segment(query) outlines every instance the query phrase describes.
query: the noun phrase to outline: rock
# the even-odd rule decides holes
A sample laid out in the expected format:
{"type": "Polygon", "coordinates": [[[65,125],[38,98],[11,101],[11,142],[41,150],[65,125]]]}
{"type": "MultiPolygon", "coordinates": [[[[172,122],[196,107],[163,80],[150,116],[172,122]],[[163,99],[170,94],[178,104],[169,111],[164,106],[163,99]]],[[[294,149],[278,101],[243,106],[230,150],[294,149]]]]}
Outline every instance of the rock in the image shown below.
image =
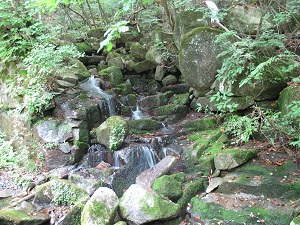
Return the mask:
{"type": "Polygon", "coordinates": [[[138,43],[139,42],[133,42],[130,47],[130,54],[139,61],[141,61],[145,60],[146,51],[143,46],[138,43]]]}
{"type": "Polygon", "coordinates": [[[162,84],[165,86],[173,84],[176,84],[177,82],[177,78],[173,75],[170,75],[166,76],[164,79],[163,77],[162,84]]]}
{"type": "Polygon", "coordinates": [[[70,173],[74,167],[63,167],[59,168],[53,169],[49,171],[49,176],[52,178],[64,179],[68,178],[68,177],[70,173]]]}
{"type": "Polygon", "coordinates": [[[0,199],[8,198],[12,196],[13,195],[13,191],[9,190],[1,190],[0,193],[0,199]]]}
{"type": "Polygon", "coordinates": [[[187,10],[186,11],[182,10],[183,11],[180,11],[176,14],[174,30],[173,36],[174,40],[174,42],[178,48],[179,50],[180,46],[180,43],[183,38],[185,34],[192,30],[194,28],[201,27],[205,27],[209,26],[208,20],[204,18],[203,12],[199,11],[187,10]]]}
{"type": "Polygon", "coordinates": [[[291,111],[288,107],[293,101],[299,101],[300,97],[300,86],[290,86],[286,88],[280,93],[280,95],[278,99],[278,105],[281,112],[284,115],[291,111]]]}
{"type": "Polygon", "coordinates": [[[243,110],[248,108],[253,105],[254,105],[255,102],[253,98],[249,96],[246,96],[242,97],[227,97],[228,101],[227,104],[221,107],[218,107],[218,103],[220,102],[212,101],[208,98],[210,97],[199,97],[194,104],[194,108],[198,106],[207,107],[208,107],[209,110],[214,111],[230,112],[239,110],[243,110]]]}
{"type": "Polygon", "coordinates": [[[109,150],[113,151],[119,149],[122,145],[128,133],[128,123],[125,119],[120,116],[111,116],[103,123],[99,126],[96,130],[97,139],[99,143],[105,145],[109,150]]]}
{"type": "Polygon", "coordinates": [[[73,184],[69,181],[60,179],[53,179],[53,180],[41,185],[36,188],[36,194],[33,203],[41,206],[45,206],[51,203],[53,203],[58,206],[75,204],[77,202],[81,201],[81,200],[89,197],[88,195],[83,189],[79,188],[73,184]]]}
{"type": "Polygon", "coordinates": [[[156,121],[149,118],[140,118],[142,119],[133,120],[129,121],[129,133],[132,134],[139,134],[143,133],[152,132],[161,128],[162,126],[162,124],[156,121]]]}
{"type": "Polygon", "coordinates": [[[99,72],[99,76],[105,78],[103,79],[108,80],[113,87],[118,85],[124,82],[124,78],[122,72],[120,68],[116,66],[111,66],[107,68],[102,70],[99,72]]]}
{"type": "Polygon", "coordinates": [[[84,64],[80,61],[76,59],[72,59],[68,62],[68,66],[62,70],[57,71],[60,73],[64,72],[62,73],[66,74],[67,73],[74,75],[78,77],[79,81],[81,81],[89,77],[90,75],[89,71],[87,69],[84,64]]]}
{"type": "Polygon", "coordinates": [[[50,216],[48,214],[37,212],[35,212],[24,210],[7,209],[0,212],[0,221],[1,225],[36,225],[49,224],[50,220],[50,216]]]}
{"type": "Polygon", "coordinates": [[[73,173],[69,176],[69,180],[74,184],[80,188],[86,191],[89,196],[93,195],[93,194],[100,186],[99,181],[95,179],[88,178],[84,178],[86,177],[80,175],[80,174],[73,173]]]}
{"type": "Polygon", "coordinates": [[[123,221],[120,221],[114,224],[115,225],[127,225],[127,223],[123,221]]]}
{"type": "Polygon", "coordinates": [[[146,60],[139,62],[133,65],[133,68],[135,72],[139,74],[150,70],[155,68],[155,64],[154,64],[151,62],[147,60],[146,60]]]}
{"type": "Polygon", "coordinates": [[[130,221],[138,225],[158,220],[165,220],[177,217],[180,209],[178,205],[174,203],[164,199],[160,197],[151,189],[138,184],[132,184],[129,188],[124,194],[120,201],[119,208],[120,206],[120,216],[125,219],[130,221]]]}
{"type": "Polygon", "coordinates": [[[115,66],[121,69],[121,70],[125,68],[124,62],[126,61],[122,58],[124,57],[116,57],[114,58],[113,58],[107,61],[107,65],[110,67],[111,66],[115,66]]]}
{"type": "Polygon", "coordinates": [[[76,46],[78,50],[79,51],[83,53],[89,54],[92,53],[92,48],[84,42],[80,42],[82,43],[76,43],[76,46]]]}
{"type": "Polygon", "coordinates": [[[295,218],[294,218],[292,222],[291,221],[290,225],[300,225],[300,216],[299,216],[295,218]]]}
{"type": "Polygon", "coordinates": [[[166,105],[170,97],[170,93],[166,93],[162,94],[160,92],[159,94],[148,96],[140,100],[140,102],[139,102],[142,109],[146,110],[144,111],[148,111],[155,108],[156,108],[160,106],[166,105]]]}
{"type": "Polygon", "coordinates": [[[146,60],[150,62],[155,65],[163,65],[164,63],[164,59],[162,54],[162,50],[158,49],[159,48],[155,46],[151,46],[147,52],[146,55],[146,60]]]}
{"type": "Polygon", "coordinates": [[[188,84],[195,89],[200,91],[207,90],[208,93],[210,87],[214,81],[217,70],[221,68],[222,62],[223,62],[221,58],[216,58],[218,54],[222,52],[222,48],[215,43],[216,36],[222,33],[222,31],[213,28],[199,27],[201,28],[196,28],[187,33],[182,40],[180,48],[179,59],[179,67],[183,77],[188,84]]]}
{"type": "Polygon", "coordinates": [[[154,181],[161,176],[167,174],[172,168],[176,163],[177,161],[176,157],[172,156],[167,156],[164,158],[159,162],[152,168],[144,171],[136,178],[136,184],[140,184],[145,186],[150,187],[152,186],[154,181]]]}
{"type": "Polygon", "coordinates": [[[155,80],[159,81],[163,81],[162,80],[164,76],[164,65],[157,65],[156,67],[155,74],[154,76],[155,80]]]}
{"type": "Polygon", "coordinates": [[[249,35],[254,35],[256,34],[259,27],[274,27],[274,23],[272,23],[272,19],[271,18],[267,19],[266,20],[264,16],[266,13],[270,13],[268,9],[254,5],[234,5],[228,9],[228,13],[225,17],[226,25],[227,25],[229,29],[233,29],[239,33],[243,33],[249,35]]]}
{"type": "Polygon", "coordinates": [[[164,93],[170,91],[171,91],[175,94],[181,94],[189,92],[189,88],[190,88],[188,84],[186,83],[181,83],[179,84],[170,85],[163,87],[162,86],[161,92],[164,93]]]}
{"type": "Polygon", "coordinates": [[[152,186],[152,189],[157,192],[157,193],[163,197],[166,197],[175,202],[180,198],[183,192],[182,189],[182,184],[185,179],[185,174],[182,172],[179,173],[170,175],[165,175],[160,177],[155,180],[152,186]]]}
{"type": "Polygon", "coordinates": [[[87,202],[82,212],[81,223],[81,225],[110,225],[112,224],[117,213],[118,206],[119,202],[119,200],[114,191],[106,187],[100,187],[92,196],[87,202]]]}
{"type": "Polygon", "coordinates": [[[250,159],[256,156],[257,153],[256,150],[251,149],[247,150],[235,149],[226,149],[221,152],[215,155],[214,162],[216,169],[221,170],[228,170],[239,166],[243,164],[249,160],[250,159]]]}
{"type": "Polygon", "coordinates": [[[187,115],[188,111],[188,110],[187,106],[183,105],[179,105],[170,104],[162,106],[161,106],[155,109],[154,110],[154,115],[157,116],[169,116],[163,121],[169,123],[173,123],[177,122],[181,119],[182,119],[187,115]]]}
{"type": "Polygon", "coordinates": [[[216,127],[218,120],[217,122],[217,118],[209,117],[204,117],[206,118],[195,119],[191,121],[187,121],[184,125],[185,128],[190,131],[195,131],[210,130],[214,129],[216,127]]]}

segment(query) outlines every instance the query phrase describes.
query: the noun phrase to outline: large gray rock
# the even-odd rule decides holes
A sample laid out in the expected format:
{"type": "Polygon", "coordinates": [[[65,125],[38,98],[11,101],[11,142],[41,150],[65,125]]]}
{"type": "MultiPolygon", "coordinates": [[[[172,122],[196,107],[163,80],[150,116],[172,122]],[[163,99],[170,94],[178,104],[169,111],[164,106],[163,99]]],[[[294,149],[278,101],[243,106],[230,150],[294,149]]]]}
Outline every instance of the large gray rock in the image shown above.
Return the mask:
{"type": "Polygon", "coordinates": [[[180,210],[180,206],[168,200],[166,200],[157,195],[153,190],[144,186],[137,184],[132,184],[129,188],[124,194],[120,201],[119,208],[120,206],[120,216],[125,219],[131,221],[137,225],[146,223],[158,220],[166,220],[178,216],[180,210]]]}
{"type": "Polygon", "coordinates": [[[180,43],[184,35],[190,31],[194,28],[199,27],[204,27],[209,25],[208,20],[203,17],[203,12],[197,11],[188,10],[186,11],[180,11],[180,12],[176,14],[174,30],[173,36],[175,45],[179,48],[180,48],[180,43]]]}
{"type": "Polygon", "coordinates": [[[92,196],[87,202],[82,212],[81,223],[81,225],[109,225],[113,224],[113,222],[117,212],[119,201],[118,197],[117,196],[114,192],[114,191],[106,187],[100,187],[92,196]]]}
{"type": "Polygon", "coordinates": [[[119,149],[122,145],[124,141],[128,134],[128,124],[127,120],[126,120],[120,116],[113,116],[111,117],[110,117],[96,129],[96,133],[98,142],[101,144],[105,145],[108,149],[113,151],[119,149]]]}
{"type": "Polygon", "coordinates": [[[229,8],[227,15],[225,18],[227,24],[229,28],[239,32],[239,33],[252,34],[252,35],[256,34],[258,29],[260,26],[265,27],[271,27],[275,25],[271,22],[271,18],[267,20],[264,18],[266,11],[269,11],[265,8],[253,5],[237,5],[237,4],[229,8]]]}
{"type": "Polygon", "coordinates": [[[177,161],[176,157],[172,156],[167,156],[164,158],[152,168],[149,169],[142,172],[136,179],[136,184],[140,184],[146,186],[151,187],[154,181],[158,178],[162,176],[167,174],[175,165],[177,161]]]}
{"type": "Polygon", "coordinates": [[[216,29],[204,27],[200,27],[192,30],[185,35],[181,42],[179,57],[179,67],[181,71],[182,75],[184,79],[190,86],[199,91],[204,91],[208,92],[210,87],[214,81],[217,70],[221,68],[222,63],[222,59],[216,58],[219,53],[223,50],[214,42],[218,34],[222,33],[222,31],[216,29]]]}
{"type": "Polygon", "coordinates": [[[280,93],[280,95],[278,100],[278,104],[279,108],[283,115],[284,115],[291,111],[288,107],[293,101],[299,101],[300,97],[300,87],[298,86],[290,86],[286,88],[280,93]]]}
{"type": "Polygon", "coordinates": [[[228,170],[239,166],[243,164],[253,157],[257,154],[256,150],[251,149],[247,150],[235,149],[227,149],[219,153],[214,157],[214,161],[215,167],[217,170],[228,170]]]}

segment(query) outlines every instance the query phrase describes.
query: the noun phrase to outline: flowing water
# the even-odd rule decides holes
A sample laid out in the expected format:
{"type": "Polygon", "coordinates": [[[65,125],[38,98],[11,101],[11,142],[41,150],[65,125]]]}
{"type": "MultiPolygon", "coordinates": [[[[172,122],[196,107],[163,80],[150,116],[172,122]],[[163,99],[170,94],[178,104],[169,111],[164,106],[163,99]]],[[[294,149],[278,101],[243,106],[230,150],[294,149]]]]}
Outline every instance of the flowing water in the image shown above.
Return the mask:
{"type": "Polygon", "coordinates": [[[109,116],[117,115],[116,114],[116,109],[115,100],[113,95],[110,95],[104,91],[99,87],[99,83],[95,77],[93,76],[91,76],[87,81],[81,84],[80,85],[81,88],[89,93],[93,97],[98,99],[99,101],[99,105],[100,109],[106,108],[107,107],[109,112],[109,116]]]}

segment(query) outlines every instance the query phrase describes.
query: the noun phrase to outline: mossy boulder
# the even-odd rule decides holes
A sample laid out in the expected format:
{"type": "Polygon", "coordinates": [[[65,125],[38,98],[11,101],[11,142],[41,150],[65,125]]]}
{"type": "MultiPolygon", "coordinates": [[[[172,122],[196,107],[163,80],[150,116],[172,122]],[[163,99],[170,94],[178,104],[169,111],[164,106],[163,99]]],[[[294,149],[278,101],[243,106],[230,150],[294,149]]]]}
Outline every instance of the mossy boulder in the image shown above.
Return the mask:
{"type": "Polygon", "coordinates": [[[129,133],[134,134],[139,134],[143,133],[152,132],[161,128],[162,126],[162,124],[156,121],[149,118],[140,118],[142,119],[133,120],[129,121],[129,133]]]}
{"type": "Polygon", "coordinates": [[[42,213],[38,212],[31,212],[26,210],[8,209],[7,209],[0,212],[0,224],[3,225],[32,225],[49,224],[50,220],[50,216],[47,214],[42,213]]]}
{"type": "Polygon", "coordinates": [[[200,28],[195,28],[186,34],[181,41],[179,57],[179,67],[181,72],[184,79],[190,86],[199,91],[209,90],[215,79],[215,75],[217,74],[217,70],[221,68],[223,61],[221,58],[217,58],[217,55],[222,52],[222,48],[214,42],[217,36],[223,32],[216,29],[204,27],[198,27],[200,28]]]}
{"type": "Polygon", "coordinates": [[[116,66],[111,66],[107,68],[100,71],[99,73],[100,77],[103,77],[104,79],[109,81],[112,86],[116,86],[124,82],[124,78],[122,72],[120,68],[116,66]]]}
{"type": "Polygon", "coordinates": [[[79,81],[81,81],[89,77],[90,75],[89,71],[87,69],[84,64],[80,61],[76,59],[71,59],[68,63],[68,67],[63,70],[65,70],[64,72],[65,74],[68,73],[72,74],[78,77],[79,81]]]}
{"type": "Polygon", "coordinates": [[[103,123],[99,126],[96,130],[97,139],[99,143],[105,145],[109,150],[113,151],[119,149],[122,145],[124,141],[128,134],[128,122],[123,117],[119,116],[111,116],[103,123]]]}
{"type": "Polygon", "coordinates": [[[283,115],[284,115],[291,111],[290,110],[288,107],[293,101],[299,101],[300,97],[300,86],[290,86],[286,88],[280,93],[278,101],[278,105],[280,110],[283,115]]]}
{"type": "Polygon", "coordinates": [[[210,130],[214,129],[216,126],[218,121],[217,118],[210,117],[206,117],[204,118],[196,119],[191,121],[187,121],[184,125],[185,128],[189,131],[195,131],[210,130]]]}
{"type": "Polygon", "coordinates": [[[120,221],[114,224],[115,225],[127,225],[127,223],[123,221],[120,221]]]}
{"type": "Polygon", "coordinates": [[[54,179],[42,185],[41,185],[36,188],[36,194],[34,200],[34,204],[44,206],[51,203],[55,203],[57,205],[69,205],[76,204],[77,201],[80,201],[85,198],[89,197],[87,193],[82,189],[78,187],[69,181],[60,179],[54,179]]]}
{"type": "Polygon", "coordinates": [[[216,169],[221,170],[228,170],[239,166],[243,164],[249,160],[250,159],[256,156],[257,153],[256,150],[251,149],[247,150],[235,149],[226,149],[221,152],[217,153],[215,157],[214,158],[214,162],[216,169]]]}
{"type": "Polygon", "coordinates": [[[176,15],[175,22],[174,31],[173,35],[174,41],[177,47],[180,48],[180,43],[185,34],[192,30],[193,28],[202,27],[206,27],[210,24],[208,24],[208,20],[204,18],[203,12],[191,10],[181,10],[183,11],[179,11],[176,15]]]}
{"type": "Polygon", "coordinates": [[[162,79],[162,84],[165,86],[173,84],[176,84],[177,82],[177,78],[173,75],[168,75],[162,79]]]}
{"type": "Polygon", "coordinates": [[[82,212],[81,223],[81,225],[110,225],[112,224],[117,213],[118,206],[119,202],[119,200],[117,196],[114,192],[114,191],[106,187],[100,187],[92,196],[86,203],[82,212]]]}
{"type": "Polygon", "coordinates": [[[171,103],[175,105],[184,105],[188,104],[189,100],[190,100],[189,97],[189,93],[185,93],[183,94],[174,94],[170,100],[171,103]]]}
{"type": "Polygon", "coordinates": [[[182,189],[182,184],[185,179],[185,174],[182,172],[179,173],[170,175],[165,175],[156,179],[153,184],[152,187],[152,189],[158,193],[160,195],[168,198],[174,202],[176,202],[181,196],[183,192],[182,189]]]}
{"type": "Polygon", "coordinates": [[[139,74],[150,70],[155,68],[156,67],[155,64],[154,64],[151,62],[147,60],[145,60],[140,62],[139,62],[133,65],[133,68],[135,72],[139,74]]]}
{"type": "Polygon", "coordinates": [[[76,46],[78,50],[79,51],[83,53],[90,53],[92,52],[92,48],[84,42],[80,42],[82,43],[77,43],[76,46]]]}
{"type": "Polygon", "coordinates": [[[164,64],[164,59],[162,49],[161,51],[158,47],[154,46],[151,46],[147,52],[146,55],[147,62],[148,61],[155,65],[160,65],[164,64]]]}
{"type": "Polygon", "coordinates": [[[121,69],[121,70],[125,68],[125,63],[124,65],[125,59],[122,57],[114,57],[107,61],[107,65],[110,67],[111,66],[115,66],[121,69]]]}
{"type": "Polygon", "coordinates": [[[174,203],[164,199],[159,196],[152,190],[144,186],[136,184],[132,184],[126,191],[120,201],[119,208],[120,206],[120,216],[125,219],[130,221],[136,224],[142,224],[147,223],[158,220],[165,220],[177,217],[179,213],[180,209],[178,205],[174,203]]]}
{"type": "Polygon", "coordinates": [[[119,96],[122,96],[132,94],[133,92],[132,84],[129,82],[125,82],[123,83],[118,85],[114,88],[113,89],[115,93],[119,96]]]}
{"type": "Polygon", "coordinates": [[[141,61],[145,60],[146,51],[144,47],[137,42],[133,42],[130,47],[130,53],[133,57],[139,61],[141,61]]]}
{"type": "Polygon", "coordinates": [[[139,102],[141,107],[146,110],[151,110],[160,106],[166,105],[168,102],[172,94],[173,93],[167,92],[165,93],[161,93],[154,95],[148,96],[140,100],[140,102],[139,102]]]}

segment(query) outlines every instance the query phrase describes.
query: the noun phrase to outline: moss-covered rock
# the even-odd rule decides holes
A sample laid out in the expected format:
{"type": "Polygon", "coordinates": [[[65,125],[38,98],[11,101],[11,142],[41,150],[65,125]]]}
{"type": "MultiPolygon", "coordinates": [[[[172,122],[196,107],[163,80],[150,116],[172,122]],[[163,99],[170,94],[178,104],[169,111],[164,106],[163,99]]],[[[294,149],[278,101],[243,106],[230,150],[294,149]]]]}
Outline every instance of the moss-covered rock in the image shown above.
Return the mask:
{"type": "Polygon", "coordinates": [[[289,86],[282,91],[279,96],[278,103],[279,108],[283,115],[284,115],[291,111],[290,110],[288,107],[293,101],[299,101],[300,97],[300,87],[298,86],[289,86]]]}
{"type": "Polygon", "coordinates": [[[256,150],[251,149],[247,150],[235,149],[226,149],[221,152],[217,153],[215,157],[214,156],[214,161],[216,169],[221,170],[226,170],[234,168],[243,164],[249,160],[250,159],[256,156],[257,153],[256,150]]]}
{"type": "Polygon", "coordinates": [[[185,128],[189,130],[187,131],[195,131],[210,130],[215,128],[217,124],[218,121],[217,118],[210,117],[206,117],[204,118],[196,119],[191,121],[187,121],[184,125],[185,128]]]}
{"type": "Polygon", "coordinates": [[[108,188],[104,187],[100,187],[86,203],[82,212],[81,223],[81,225],[110,225],[112,224],[117,212],[119,201],[118,197],[117,196],[114,192],[114,191],[108,188]]]}
{"type": "Polygon", "coordinates": [[[122,72],[120,68],[115,66],[111,66],[107,68],[100,71],[99,73],[100,77],[102,77],[110,82],[111,85],[115,87],[116,86],[124,82],[124,78],[122,72]]]}
{"type": "Polygon", "coordinates": [[[154,64],[147,60],[145,60],[140,62],[139,62],[133,65],[133,67],[134,71],[138,73],[139,74],[155,68],[155,64],[154,64]]]}
{"type": "Polygon", "coordinates": [[[46,205],[51,203],[55,203],[57,205],[70,205],[74,204],[84,198],[89,197],[87,193],[82,189],[78,187],[69,181],[60,179],[54,179],[42,185],[41,185],[36,188],[36,194],[34,200],[34,204],[41,205],[46,205]]]}
{"type": "Polygon", "coordinates": [[[127,225],[127,223],[123,221],[120,221],[114,224],[115,225],[127,225]]]}
{"type": "Polygon", "coordinates": [[[133,42],[132,44],[131,42],[130,50],[130,54],[139,61],[141,61],[145,60],[146,51],[144,47],[137,42],[133,42]]]}
{"type": "Polygon", "coordinates": [[[185,179],[185,174],[182,172],[179,173],[170,175],[165,175],[156,179],[153,184],[152,187],[152,189],[156,191],[159,194],[164,197],[166,197],[175,202],[180,198],[183,192],[182,189],[182,184],[185,179]]]}
{"type": "Polygon", "coordinates": [[[162,84],[165,86],[173,84],[176,84],[177,82],[177,78],[173,75],[168,75],[162,79],[162,84]]]}
{"type": "Polygon", "coordinates": [[[119,203],[120,211],[120,216],[125,219],[131,221],[136,224],[142,224],[158,220],[164,220],[177,217],[180,209],[178,205],[174,203],[164,199],[157,195],[152,190],[137,184],[133,184],[127,190],[123,195],[123,196],[120,200],[120,205],[119,203]]]}
{"type": "Polygon", "coordinates": [[[133,91],[132,84],[128,82],[123,83],[118,85],[116,85],[118,86],[113,89],[116,94],[120,96],[128,95],[133,93],[133,91]]]}
{"type": "Polygon", "coordinates": [[[67,73],[67,72],[77,76],[79,80],[80,81],[81,81],[89,77],[90,75],[89,71],[87,69],[84,64],[80,61],[76,59],[73,59],[68,62],[68,70],[67,67],[65,73],[67,73]]]}
{"type": "Polygon", "coordinates": [[[47,214],[36,212],[32,213],[32,212],[25,210],[7,209],[0,212],[0,221],[1,225],[36,225],[45,224],[50,222],[50,216],[47,214]]]}
{"type": "Polygon", "coordinates": [[[152,132],[161,128],[162,126],[162,124],[156,121],[149,118],[140,118],[142,119],[133,120],[129,121],[129,133],[134,134],[140,134],[145,133],[152,132]]]}
{"type": "Polygon", "coordinates": [[[79,51],[83,53],[88,53],[92,52],[92,48],[84,42],[80,42],[82,43],[77,43],[76,46],[78,50],[79,51]]]}
{"type": "Polygon", "coordinates": [[[182,94],[174,94],[170,100],[171,103],[175,105],[186,105],[189,101],[189,93],[186,93],[182,94]]]}
{"type": "Polygon", "coordinates": [[[181,209],[185,208],[188,203],[189,203],[192,198],[193,197],[197,195],[195,194],[199,194],[203,192],[204,190],[204,181],[205,183],[206,179],[202,178],[190,183],[186,184],[184,187],[183,193],[182,197],[178,200],[178,205],[179,205],[181,209]]]}
{"type": "Polygon", "coordinates": [[[108,149],[113,151],[118,149],[122,146],[123,142],[127,136],[128,134],[128,124],[127,120],[126,120],[120,116],[111,116],[103,123],[99,126],[96,130],[97,139],[99,143],[105,145],[108,149]]]}

